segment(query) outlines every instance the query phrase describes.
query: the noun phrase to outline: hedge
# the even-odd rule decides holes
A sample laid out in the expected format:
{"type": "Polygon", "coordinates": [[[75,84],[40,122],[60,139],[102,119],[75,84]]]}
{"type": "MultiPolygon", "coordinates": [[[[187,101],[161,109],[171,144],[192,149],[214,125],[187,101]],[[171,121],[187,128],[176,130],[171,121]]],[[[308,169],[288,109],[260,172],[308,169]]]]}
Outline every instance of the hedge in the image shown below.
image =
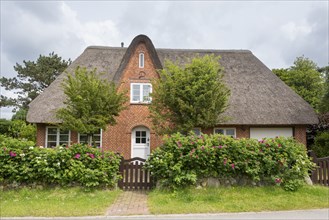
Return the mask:
{"type": "Polygon", "coordinates": [[[257,140],[255,139],[235,139],[229,136],[217,135],[204,135],[198,136],[191,134],[187,136],[177,133],[164,139],[164,144],[160,147],[153,151],[146,163],[146,166],[158,180],[162,186],[170,188],[175,188],[195,185],[199,179],[210,177],[221,178],[233,178],[246,177],[255,182],[264,182],[268,184],[274,184],[281,185],[287,190],[295,190],[302,185],[304,178],[314,166],[308,157],[305,146],[290,138],[277,137],[279,138],[257,140]]]}
{"type": "Polygon", "coordinates": [[[111,152],[104,152],[100,149],[80,144],[74,144],[69,147],[59,146],[55,148],[43,148],[32,146],[25,146],[26,143],[22,143],[15,146],[1,144],[0,149],[0,184],[4,186],[13,185],[51,185],[72,186],[74,185],[88,187],[114,187],[120,177],[118,173],[121,157],[111,152]]]}

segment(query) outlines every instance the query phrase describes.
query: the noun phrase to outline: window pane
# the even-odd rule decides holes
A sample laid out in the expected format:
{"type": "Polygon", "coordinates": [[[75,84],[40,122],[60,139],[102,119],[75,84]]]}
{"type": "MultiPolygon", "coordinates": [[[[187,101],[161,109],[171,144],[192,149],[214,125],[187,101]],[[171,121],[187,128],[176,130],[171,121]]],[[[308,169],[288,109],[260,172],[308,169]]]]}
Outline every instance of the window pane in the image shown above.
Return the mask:
{"type": "Polygon", "coordinates": [[[132,100],[135,101],[140,101],[140,85],[138,85],[134,84],[133,86],[132,84],[132,100]]]}
{"type": "Polygon", "coordinates": [[[57,128],[48,128],[48,134],[57,134],[57,128]]]}
{"type": "Polygon", "coordinates": [[[64,134],[69,135],[69,131],[66,131],[60,130],[60,134],[64,134]]]}
{"type": "Polygon", "coordinates": [[[146,84],[148,85],[143,85],[143,102],[149,102],[150,100],[149,93],[150,95],[151,85],[146,84]]]}
{"type": "Polygon", "coordinates": [[[141,142],[140,138],[136,138],[136,143],[140,143],[141,142]]]}
{"type": "Polygon", "coordinates": [[[215,129],[215,133],[218,134],[224,134],[224,130],[222,129],[215,129]]]}
{"type": "Polygon", "coordinates": [[[140,137],[141,135],[140,131],[136,131],[136,137],[140,137]]]}
{"type": "Polygon", "coordinates": [[[47,144],[47,148],[51,148],[56,147],[56,142],[48,142],[47,144]]]}
{"type": "Polygon", "coordinates": [[[199,135],[197,136],[201,135],[201,132],[199,128],[194,128],[192,131],[197,135],[199,135]]]}
{"type": "Polygon", "coordinates": [[[146,131],[142,131],[141,134],[142,137],[146,137],[146,131]]]}
{"type": "Polygon", "coordinates": [[[60,141],[63,142],[63,141],[68,142],[69,138],[69,136],[67,135],[60,135],[60,141]]]}
{"type": "Polygon", "coordinates": [[[144,55],[145,54],[141,53],[139,55],[139,67],[142,68],[144,67],[144,55]]]}
{"type": "Polygon", "coordinates": [[[142,138],[142,143],[146,143],[146,138],[142,138]]]}
{"type": "Polygon", "coordinates": [[[226,135],[233,136],[234,138],[235,134],[235,130],[233,129],[226,129],[226,135]]]}
{"type": "Polygon", "coordinates": [[[57,135],[48,135],[48,142],[55,142],[56,144],[57,139],[57,135]]]}
{"type": "Polygon", "coordinates": [[[93,141],[98,142],[100,141],[100,136],[93,136],[93,141]]]}

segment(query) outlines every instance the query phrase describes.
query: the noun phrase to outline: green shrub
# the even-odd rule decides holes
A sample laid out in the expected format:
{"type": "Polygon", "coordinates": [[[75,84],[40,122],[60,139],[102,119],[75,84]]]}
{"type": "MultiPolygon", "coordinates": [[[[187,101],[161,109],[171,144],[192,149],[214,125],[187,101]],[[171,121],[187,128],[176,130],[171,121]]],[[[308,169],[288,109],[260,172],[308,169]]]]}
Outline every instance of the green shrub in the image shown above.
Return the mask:
{"type": "Polygon", "coordinates": [[[313,146],[312,145],[312,149],[317,157],[321,158],[322,157],[328,157],[329,155],[329,132],[323,132],[319,134],[315,137],[315,142],[313,146]]]}
{"type": "Polygon", "coordinates": [[[0,147],[13,148],[20,148],[24,149],[25,148],[29,148],[31,146],[35,146],[35,142],[34,141],[30,141],[25,139],[18,139],[10,137],[4,135],[0,135],[0,147]]]}
{"type": "Polygon", "coordinates": [[[14,120],[10,122],[12,123],[11,124],[9,128],[9,132],[8,135],[14,138],[26,139],[32,141],[36,142],[36,126],[32,124],[29,124],[24,121],[20,120],[14,120]]]}
{"type": "Polygon", "coordinates": [[[164,144],[159,148],[153,151],[146,163],[146,166],[163,185],[172,188],[183,187],[196,184],[197,180],[208,177],[223,178],[231,178],[246,177],[255,182],[265,182],[271,184],[285,185],[290,184],[284,189],[291,190],[297,190],[300,181],[292,181],[295,180],[303,180],[308,171],[313,168],[314,164],[310,161],[307,155],[305,146],[292,139],[280,138],[258,140],[254,139],[235,139],[227,136],[219,135],[203,135],[199,137],[194,135],[184,136],[178,133],[164,139],[164,144]]]}
{"type": "Polygon", "coordinates": [[[61,146],[54,148],[23,147],[1,146],[0,151],[0,184],[6,185],[15,183],[25,185],[59,185],[66,186],[75,185],[89,187],[113,187],[120,177],[118,173],[120,161],[121,157],[111,152],[104,152],[97,148],[93,148],[80,144],[75,144],[69,147],[65,147],[61,146]]]}

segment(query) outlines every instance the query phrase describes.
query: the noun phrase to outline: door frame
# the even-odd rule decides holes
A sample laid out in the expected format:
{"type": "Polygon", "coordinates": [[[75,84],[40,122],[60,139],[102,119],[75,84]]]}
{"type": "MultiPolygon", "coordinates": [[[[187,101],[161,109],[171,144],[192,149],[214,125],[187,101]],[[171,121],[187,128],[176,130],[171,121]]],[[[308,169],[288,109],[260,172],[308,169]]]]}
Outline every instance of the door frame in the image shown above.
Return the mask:
{"type": "MultiPolygon", "coordinates": [[[[146,130],[146,136],[147,140],[146,141],[146,146],[148,143],[148,152],[150,155],[151,151],[151,136],[150,129],[148,127],[141,125],[137,126],[136,125],[133,129],[132,127],[131,134],[131,154],[130,158],[133,158],[134,157],[133,154],[135,139],[135,133],[136,129],[141,128],[146,130]]],[[[142,159],[146,159],[148,158],[144,158],[142,159]]]]}

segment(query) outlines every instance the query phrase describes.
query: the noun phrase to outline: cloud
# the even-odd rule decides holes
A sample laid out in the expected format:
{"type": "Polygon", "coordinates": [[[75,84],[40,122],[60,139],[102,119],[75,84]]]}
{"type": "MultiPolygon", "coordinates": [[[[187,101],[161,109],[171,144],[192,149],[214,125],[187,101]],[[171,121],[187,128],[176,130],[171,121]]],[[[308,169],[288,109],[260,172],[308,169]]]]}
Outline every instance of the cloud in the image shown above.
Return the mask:
{"type": "Polygon", "coordinates": [[[118,41],[118,30],[114,22],[109,19],[104,21],[82,22],[77,18],[77,12],[73,11],[65,2],[32,2],[5,2],[5,9],[1,10],[2,16],[2,31],[1,42],[2,46],[1,55],[6,57],[12,63],[18,62],[20,63],[24,60],[35,60],[41,54],[46,55],[53,51],[67,59],[68,58],[75,59],[88,45],[110,45],[114,41],[118,41]]]}
{"type": "Polygon", "coordinates": [[[66,59],[70,58],[74,60],[88,45],[119,46],[122,41],[128,46],[133,38],[139,34],[145,34],[149,36],[156,47],[161,48],[239,49],[249,49],[270,68],[284,68],[289,67],[297,56],[304,55],[317,63],[321,66],[328,65],[328,33],[329,29],[328,18],[329,2],[313,1],[289,2],[253,1],[163,1],[158,2],[146,1],[128,1],[122,2],[100,1],[1,1],[1,74],[7,76],[16,76],[13,67],[16,62],[20,63],[24,60],[36,60],[40,54],[46,55],[53,51],[66,59]]]}

